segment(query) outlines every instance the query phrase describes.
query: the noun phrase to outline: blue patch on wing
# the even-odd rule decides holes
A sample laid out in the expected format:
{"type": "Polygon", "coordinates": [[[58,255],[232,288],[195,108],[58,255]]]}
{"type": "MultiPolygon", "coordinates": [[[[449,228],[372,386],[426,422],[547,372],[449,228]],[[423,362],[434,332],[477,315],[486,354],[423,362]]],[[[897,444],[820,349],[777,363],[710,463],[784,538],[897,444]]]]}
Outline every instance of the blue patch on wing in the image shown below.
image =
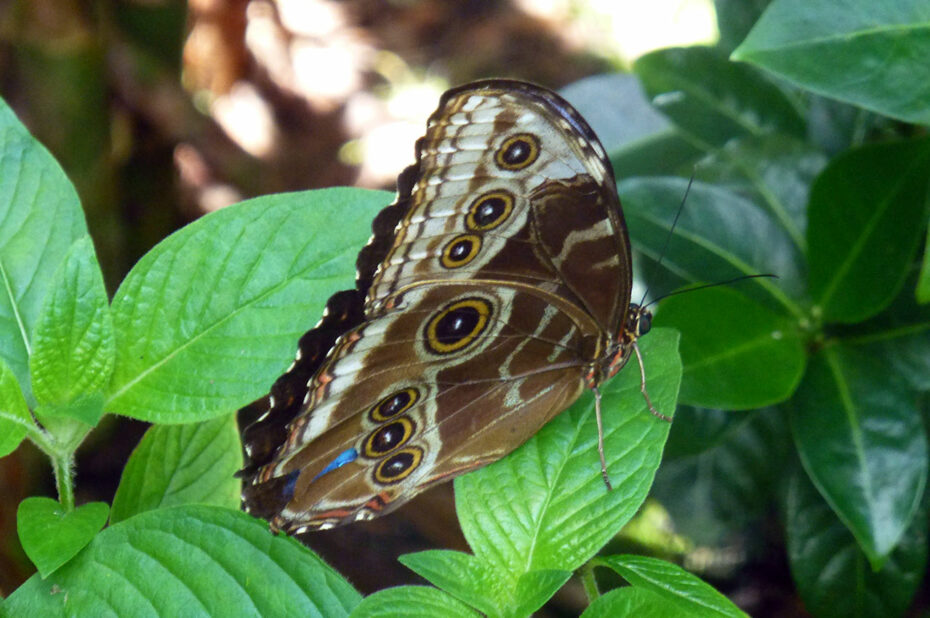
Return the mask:
{"type": "Polygon", "coordinates": [[[358,453],[355,448],[349,448],[340,454],[332,461],[319,473],[312,479],[315,480],[328,473],[340,467],[357,459],[358,453]]]}

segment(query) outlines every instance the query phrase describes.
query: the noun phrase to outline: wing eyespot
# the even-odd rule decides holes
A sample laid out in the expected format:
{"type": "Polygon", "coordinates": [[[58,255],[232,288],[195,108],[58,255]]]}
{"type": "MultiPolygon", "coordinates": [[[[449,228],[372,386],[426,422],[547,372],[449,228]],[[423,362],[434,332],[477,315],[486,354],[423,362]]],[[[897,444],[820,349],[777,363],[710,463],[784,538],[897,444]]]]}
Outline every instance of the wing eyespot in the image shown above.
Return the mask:
{"type": "Polygon", "coordinates": [[[408,387],[392,393],[385,397],[369,411],[369,418],[376,423],[380,423],[391,420],[410,409],[420,398],[420,393],[418,389],[413,387],[408,387]]]}
{"type": "Polygon", "coordinates": [[[470,206],[466,218],[466,225],[468,229],[475,231],[487,231],[498,227],[508,219],[512,212],[514,205],[514,198],[512,194],[505,191],[499,190],[483,194],[474,200],[470,206]]]}
{"type": "Polygon", "coordinates": [[[495,153],[495,162],[499,168],[508,171],[518,171],[524,169],[536,161],[539,155],[539,141],[537,137],[528,133],[522,133],[511,136],[504,141],[495,153]]]}
{"type": "Polygon", "coordinates": [[[456,237],[449,242],[443,250],[441,258],[441,264],[447,268],[458,268],[468,264],[477,256],[480,250],[482,243],[480,236],[472,234],[464,234],[456,237]]]}
{"type": "Polygon", "coordinates": [[[487,300],[480,298],[467,298],[449,304],[427,322],[425,330],[426,349],[434,353],[443,355],[458,351],[473,343],[477,338],[488,326],[492,312],[492,306],[487,300]]]}
{"type": "Polygon", "coordinates": [[[364,442],[363,453],[367,458],[380,458],[390,453],[405,444],[415,432],[416,425],[408,416],[401,416],[389,423],[383,425],[372,432],[364,442]]]}
{"type": "Polygon", "coordinates": [[[373,477],[375,482],[383,485],[397,483],[408,477],[419,465],[423,457],[423,450],[417,447],[406,447],[378,463],[373,472],[373,477]]]}

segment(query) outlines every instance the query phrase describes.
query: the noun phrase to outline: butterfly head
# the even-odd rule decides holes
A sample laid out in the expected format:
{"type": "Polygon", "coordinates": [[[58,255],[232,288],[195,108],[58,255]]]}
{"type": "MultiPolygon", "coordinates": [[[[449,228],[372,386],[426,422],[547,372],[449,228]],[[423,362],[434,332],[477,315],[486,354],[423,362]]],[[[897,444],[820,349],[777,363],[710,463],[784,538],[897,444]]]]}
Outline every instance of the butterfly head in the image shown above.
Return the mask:
{"type": "Polygon", "coordinates": [[[651,327],[652,313],[646,307],[636,304],[631,304],[627,313],[625,323],[619,334],[606,351],[602,361],[588,377],[588,385],[592,387],[613,376],[621,370],[628,360],[633,350],[633,346],[639,337],[649,332],[651,327]]]}

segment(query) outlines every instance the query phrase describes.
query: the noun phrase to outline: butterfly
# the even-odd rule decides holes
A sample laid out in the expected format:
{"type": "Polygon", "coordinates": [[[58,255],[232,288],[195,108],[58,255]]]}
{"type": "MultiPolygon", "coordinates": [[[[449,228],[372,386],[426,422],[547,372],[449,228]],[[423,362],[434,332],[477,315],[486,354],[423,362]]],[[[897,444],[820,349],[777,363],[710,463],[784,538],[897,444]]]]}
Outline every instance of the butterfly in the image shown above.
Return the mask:
{"type": "MultiPolygon", "coordinates": [[[[358,256],[356,288],[333,294],[318,325],[301,338],[296,360],[265,397],[240,410],[244,451],[243,504],[250,513],[269,520],[271,528],[297,534],[384,515],[428,488],[495,461],[514,450],[589,388],[595,389],[622,368],[633,352],[639,355],[635,340],[649,329],[650,312],[630,302],[632,282],[630,245],[610,162],[597,137],[579,113],[560,96],[544,88],[520,81],[493,79],[468,84],[446,91],[416,146],[416,162],[399,176],[397,200],[379,213],[372,224],[373,236],[358,256]]],[[[602,473],[608,485],[598,405],[597,412],[602,473]]]]}

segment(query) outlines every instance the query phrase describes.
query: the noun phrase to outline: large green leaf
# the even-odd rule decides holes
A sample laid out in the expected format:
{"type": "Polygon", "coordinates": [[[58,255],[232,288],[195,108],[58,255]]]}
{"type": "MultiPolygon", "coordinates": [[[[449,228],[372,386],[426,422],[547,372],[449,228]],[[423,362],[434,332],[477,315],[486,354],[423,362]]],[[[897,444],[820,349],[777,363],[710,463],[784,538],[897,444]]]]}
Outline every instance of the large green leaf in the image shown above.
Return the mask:
{"type": "Polygon", "coordinates": [[[678,178],[645,178],[623,181],[618,185],[633,246],[649,259],[655,261],[662,257],[662,272],[647,266],[642,268],[656,295],[672,291],[672,285],[696,282],[721,282],[739,276],[773,272],[779,279],[760,279],[740,284],[740,291],[784,313],[803,315],[797,301],[806,295],[803,258],[787,233],[762,207],[728,190],[699,182],[693,183],[689,192],[687,179],[678,178]],[[687,199],[669,241],[669,231],[687,191],[687,199]]]}
{"type": "Polygon", "coordinates": [[[34,403],[28,373],[28,364],[32,333],[42,303],[52,284],[53,275],[74,241],[87,234],[86,227],[78,196],[60,166],[42,146],[30,136],[4,101],[0,100],[0,233],[0,278],[3,282],[0,293],[0,359],[4,360],[16,376],[30,403],[34,403]]]}
{"type": "Polygon", "coordinates": [[[826,164],[827,159],[824,154],[804,141],[782,134],[769,134],[734,139],[702,161],[695,171],[697,179],[722,186],[747,198],[766,209],[791,238],[795,245],[804,252],[806,248],[807,206],[811,184],[826,164]]]}
{"type": "Polygon", "coordinates": [[[681,351],[683,367],[682,385],[679,401],[690,405],[731,410],[756,408],[781,402],[790,397],[802,377],[806,359],[797,320],[773,312],[731,289],[717,287],[669,297],[663,301],[654,321],[654,325],[677,328],[682,334],[681,351]]]}
{"type": "Polygon", "coordinates": [[[664,458],[651,493],[667,510],[672,519],[676,531],[701,546],[718,547],[731,541],[734,530],[745,530],[767,514],[781,483],[786,459],[790,446],[790,438],[786,416],[778,408],[769,408],[742,415],[709,410],[694,410],[682,405],[677,411],[667,452],[674,441],[681,442],[687,437],[675,437],[690,431],[701,432],[701,425],[710,423],[715,427],[720,424],[718,416],[725,414],[736,419],[710,448],[699,454],[683,457],[664,458]]]}
{"type": "Polygon", "coordinates": [[[714,0],[713,5],[715,10],[720,39],[718,46],[727,50],[732,50],[743,40],[771,0],[714,0]]]}
{"type": "MultiPolygon", "coordinates": [[[[926,304],[930,303],[930,251],[925,250],[919,276],[918,282],[915,293],[916,300],[922,304],[926,304]]],[[[928,229],[924,245],[926,248],[930,243],[930,229],[928,229]]]]}
{"type": "Polygon", "coordinates": [[[0,357],[0,457],[6,456],[17,448],[25,436],[28,427],[34,423],[16,376],[0,357]]]}
{"type": "Polygon", "coordinates": [[[333,225],[347,218],[367,223],[390,199],[388,193],[348,189],[334,189],[260,197],[211,214],[168,237],[139,261],[121,285],[112,304],[117,337],[117,363],[107,410],[132,417],[157,422],[187,422],[204,420],[233,410],[264,392],[293,358],[297,339],[319,319],[327,298],[338,290],[352,288],[355,257],[370,235],[369,225],[333,225]]]}
{"type": "Polygon", "coordinates": [[[848,343],[857,345],[869,354],[876,354],[886,359],[892,370],[907,381],[911,389],[918,391],[930,391],[930,306],[916,304],[914,297],[907,292],[912,278],[905,283],[905,290],[896,298],[888,309],[865,323],[858,325],[843,340],[848,343]]]}
{"type": "Polygon", "coordinates": [[[921,583],[927,564],[927,510],[926,505],[916,514],[901,541],[878,571],[871,569],[868,560],[849,531],[838,519],[801,470],[797,470],[790,477],[785,509],[788,553],[792,575],[806,607],[815,616],[826,618],[869,618],[879,616],[892,618],[903,614],[921,583]]]}
{"type": "Polygon", "coordinates": [[[143,511],[185,504],[210,504],[235,508],[239,507],[241,483],[233,474],[242,467],[239,437],[234,415],[229,415],[194,424],[174,425],[156,425],[149,428],[131,455],[125,467],[113,503],[110,522],[115,523],[143,511]]]}
{"type": "Polygon", "coordinates": [[[811,91],[858,105],[909,122],[930,124],[930,65],[925,61],[930,55],[930,7],[925,0],[896,0],[892,2],[876,2],[869,0],[847,0],[842,3],[800,0],[774,0],[733,55],[733,59],[751,62],[811,91]]]}
{"type": "Polygon", "coordinates": [[[360,595],[341,577],[294,539],[272,535],[265,524],[241,512],[216,507],[191,505],[145,512],[103,530],[79,555],[44,580],[36,574],[5,600],[3,612],[12,616],[304,616],[343,617],[360,601],[360,595]]]}
{"type": "Polygon", "coordinates": [[[644,55],[634,63],[634,70],[640,78],[653,102],[679,129],[703,148],[720,147],[732,138],[776,132],[803,137],[805,130],[803,120],[795,103],[786,96],[784,92],[760,72],[751,67],[730,62],[719,50],[707,47],[663,49],[644,55]]]}
{"type": "MultiPolygon", "coordinates": [[[[649,413],[640,390],[640,373],[634,358],[619,375],[602,387],[606,457],[613,490],[607,491],[601,478],[592,397],[590,392],[544,427],[532,439],[509,456],[485,468],[456,479],[456,505],[463,531],[476,556],[497,570],[503,586],[515,589],[519,578],[526,572],[541,570],[574,570],[589,559],[631,518],[645,498],[661,457],[661,453],[670,425],[649,413]]],[[[658,328],[640,340],[645,362],[646,385],[652,400],[659,412],[673,411],[680,373],[676,333],[658,328]]]]}
{"type": "Polygon", "coordinates": [[[669,129],[626,144],[610,151],[610,158],[617,180],[649,176],[688,175],[697,161],[704,153],[688,141],[675,129],[669,129]]]}
{"type": "Polygon", "coordinates": [[[889,305],[907,278],[910,263],[925,232],[930,199],[930,138],[865,146],[835,158],[814,183],[810,198],[808,237],[811,293],[827,321],[857,322],[876,314],[889,305]]]}
{"type": "Polygon", "coordinates": [[[844,346],[831,346],[813,358],[806,375],[791,404],[791,425],[796,445],[805,469],[822,495],[855,537],[874,568],[880,567],[897,544],[914,516],[926,483],[928,468],[927,437],[916,404],[916,395],[884,358],[877,354],[844,346]]]}
{"type": "Polygon", "coordinates": [[[102,395],[110,380],[114,366],[115,348],[113,328],[105,286],[90,238],[85,236],[74,244],[55,275],[52,288],[46,298],[34,331],[33,352],[30,358],[30,371],[34,395],[39,404],[65,413],[80,410],[81,406],[69,407],[75,400],[90,397],[99,400],[92,415],[77,417],[89,425],[94,426],[102,413],[102,395]]]}
{"type": "Polygon", "coordinates": [[[606,151],[610,152],[625,144],[645,138],[668,128],[669,123],[651,104],[646,96],[640,81],[633,75],[626,73],[611,73],[584,78],[571,84],[560,90],[560,94],[568,100],[585,119],[595,132],[606,151]]]}

